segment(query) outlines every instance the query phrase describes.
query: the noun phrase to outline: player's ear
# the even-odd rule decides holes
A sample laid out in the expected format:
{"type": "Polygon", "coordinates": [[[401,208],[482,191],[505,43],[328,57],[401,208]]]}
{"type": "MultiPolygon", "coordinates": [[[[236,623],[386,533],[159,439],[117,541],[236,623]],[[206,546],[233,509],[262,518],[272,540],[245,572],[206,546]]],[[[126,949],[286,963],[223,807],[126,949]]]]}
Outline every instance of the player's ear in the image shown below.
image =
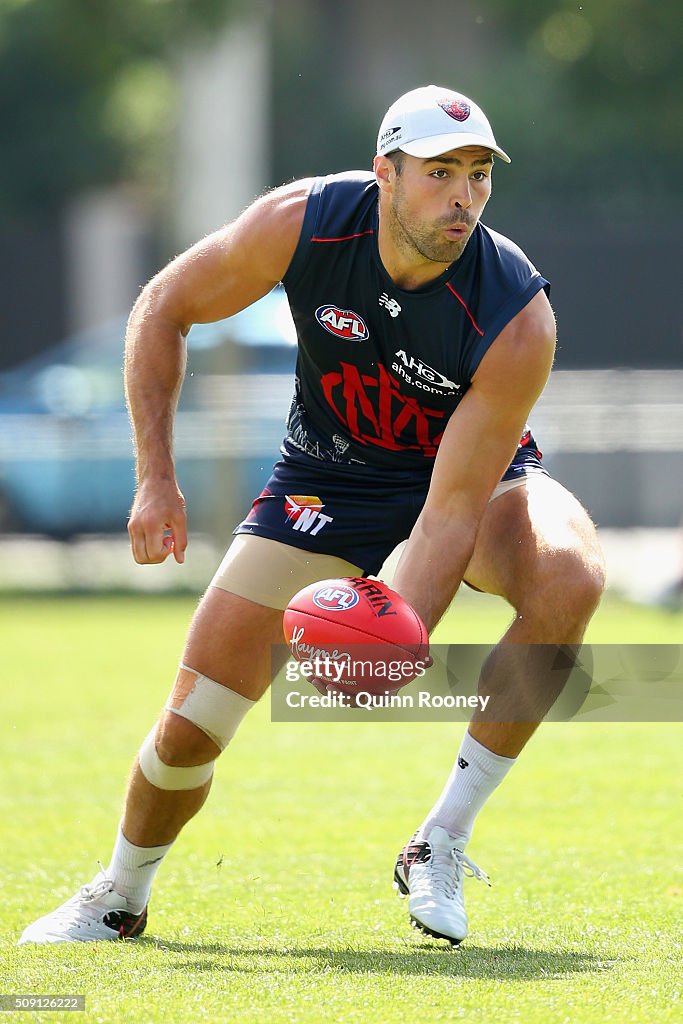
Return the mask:
{"type": "Polygon", "coordinates": [[[393,181],[396,175],[395,168],[393,162],[385,156],[378,156],[374,157],[373,168],[379,188],[383,191],[390,192],[392,189],[393,181]]]}

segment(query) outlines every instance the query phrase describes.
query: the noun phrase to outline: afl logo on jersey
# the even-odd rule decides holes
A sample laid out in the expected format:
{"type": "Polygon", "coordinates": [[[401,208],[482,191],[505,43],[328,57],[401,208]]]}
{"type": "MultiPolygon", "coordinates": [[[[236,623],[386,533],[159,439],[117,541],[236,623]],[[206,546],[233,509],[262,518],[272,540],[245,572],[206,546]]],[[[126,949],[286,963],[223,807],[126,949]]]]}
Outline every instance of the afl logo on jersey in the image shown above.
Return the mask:
{"type": "Polygon", "coordinates": [[[369,338],[369,331],[362,317],[351,310],[344,310],[329,304],[318,307],[315,313],[316,319],[325,330],[339,338],[350,341],[361,341],[369,338]]]}

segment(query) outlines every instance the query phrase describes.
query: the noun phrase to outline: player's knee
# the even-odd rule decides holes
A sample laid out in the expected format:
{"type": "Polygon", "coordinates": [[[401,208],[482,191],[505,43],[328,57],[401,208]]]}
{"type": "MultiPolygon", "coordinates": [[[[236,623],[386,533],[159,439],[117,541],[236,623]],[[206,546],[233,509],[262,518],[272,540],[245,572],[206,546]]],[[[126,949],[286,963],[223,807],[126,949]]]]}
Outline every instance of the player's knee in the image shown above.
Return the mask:
{"type": "Polygon", "coordinates": [[[601,552],[596,552],[593,557],[584,562],[583,569],[583,578],[582,585],[584,589],[585,598],[589,605],[591,614],[595,611],[605,590],[607,582],[607,571],[605,562],[601,552]]]}
{"type": "Polygon", "coordinates": [[[587,623],[597,607],[603,593],[606,581],[606,575],[604,563],[599,552],[586,552],[579,549],[569,548],[556,550],[546,555],[537,570],[534,586],[530,590],[530,606],[527,611],[537,617],[560,617],[567,625],[587,623]]]}
{"type": "Polygon", "coordinates": [[[163,791],[184,791],[197,789],[206,785],[212,778],[215,758],[208,754],[199,754],[195,746],[194,757],[190,746],[183,742],[179,734],[181,730],[172,725],[167,729],[167,715],[165,714],[158,725],[154,726],[143,742],[138,754],[138,764],[142,774],[150,784],[163,791]]]}
{"type": "Polygon", "coordinates": [[[181,790],[197,788],[208,782],[212,775],[215,760],[233,737],[242,719],[255,702],[250,700],[185,665],[181,665],[174,688],[159,723],[145,739],[138,755],[140,769],[149,782],[158,788],[170,790],[181,790]]]}
{"type": "Polygon", "coordinates": [[[215,761],[221,752],[220,748],[198,727],[191,722],[166,710],[161,715],[156,731],[155,744],[157,753],[164,764],[173,767],[187,767],[215,761]]]}
{"type": "Polygon", "coordinates": [[[254,706],[255,702],[186,665],[181,663],[173,690],[165,708],[171,717],[175,716],[192,724],[217,747],[219,752],[225,749],[232,739],[245,715],[254,706]]]}
{"type": "Polygon", "coordinates": [[[590,617],[597,607],[603,594],[607,580],[607,573],[602,555],[599,551],[589,552],[581,550],[573,553],[568,574],[569,591],[574,607],[590,617]]]}

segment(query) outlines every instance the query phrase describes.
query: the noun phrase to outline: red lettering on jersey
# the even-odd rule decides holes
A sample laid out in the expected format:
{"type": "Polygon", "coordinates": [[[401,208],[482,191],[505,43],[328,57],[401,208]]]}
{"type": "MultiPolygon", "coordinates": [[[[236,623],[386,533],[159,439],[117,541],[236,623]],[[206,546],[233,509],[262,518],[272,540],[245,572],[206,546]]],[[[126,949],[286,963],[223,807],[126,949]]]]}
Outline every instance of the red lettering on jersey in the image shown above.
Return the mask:
{"type": "Polygon", "coordinates": [[[426,456],[435,456],[443,430],[430,437],[430,428],[437,426],[434,421],[442,421],[447,414],[443,411],[423,407],[412,397],[403,395],[400,390],[400,382],[389,374],[385,367],[378,366],[378,377],[360,373],[356,366],[340,362],[341,372],[329,372],[321,378],[323,392],[330,407],[355,440],[363,444],[372,444],[392,450],[419,450],[426,456]]]}

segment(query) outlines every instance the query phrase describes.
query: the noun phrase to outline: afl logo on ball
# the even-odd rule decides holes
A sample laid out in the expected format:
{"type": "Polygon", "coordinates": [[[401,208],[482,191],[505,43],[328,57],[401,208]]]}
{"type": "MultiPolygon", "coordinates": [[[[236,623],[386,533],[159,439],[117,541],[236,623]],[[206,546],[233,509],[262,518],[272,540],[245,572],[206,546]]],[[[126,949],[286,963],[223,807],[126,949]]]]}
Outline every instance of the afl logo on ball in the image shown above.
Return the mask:
{"type": "Polygon", "coordinates": [[[330,333],[340,338],[351,341],[361,341],[369,338],[369,331],[362,317],[350,310],[343,310],[333,305],[327,305],[319,306],[315,313],[316,318],[322,327],[330,333]]]}
{"type": "Polygon", "coordinates": [[[324,610],[333,611],[345,611],[355,606],[359,600],[359,595],[350,587],[342,586],[344,587],[322,587],[313,594],[313,601],[316,606],[324,610]]]}
{"type": "Polygon", "coordinates": [[[466,120],[470,114],[470,105],[463,101],[452,101],[445,99],[438,104],[449,116],[456,120],[461,122],[466,120]]]}

